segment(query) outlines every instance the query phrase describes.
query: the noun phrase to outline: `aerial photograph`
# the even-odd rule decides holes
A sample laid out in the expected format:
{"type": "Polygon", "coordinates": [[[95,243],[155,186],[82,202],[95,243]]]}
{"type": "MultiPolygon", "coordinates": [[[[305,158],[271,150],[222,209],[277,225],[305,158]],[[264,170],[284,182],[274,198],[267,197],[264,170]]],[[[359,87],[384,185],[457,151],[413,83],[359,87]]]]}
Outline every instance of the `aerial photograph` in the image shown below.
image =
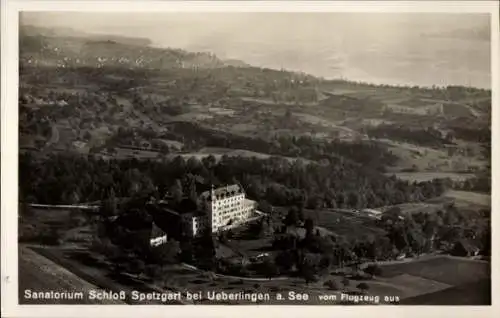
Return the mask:
{"type": "Polygon", "coordinates": [[[117,12],[23,11],[19,16],[19,67],[18,293],[18,304],[237,305],[491,305],[491,15],[480,13],[274,12],[117,12]]]}

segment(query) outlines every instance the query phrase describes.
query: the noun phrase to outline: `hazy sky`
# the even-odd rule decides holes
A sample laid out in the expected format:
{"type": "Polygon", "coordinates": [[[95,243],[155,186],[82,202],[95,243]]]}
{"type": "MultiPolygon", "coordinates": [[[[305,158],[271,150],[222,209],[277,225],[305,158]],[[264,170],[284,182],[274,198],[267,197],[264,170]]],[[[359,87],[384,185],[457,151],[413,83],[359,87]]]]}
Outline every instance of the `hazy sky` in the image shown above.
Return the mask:
{"type": "Polygon", "coordinates": [[[325,77],[343,77],[351,79],[378,82],[426,85],[457,84],[490,87],[490,42],[483,36],[489,29],[489,16],[484,14],[360,13],[86,13],[49,12],[43,13],[25,13],[22,17],[22,23],[47,26],[61,26],[94,33],[105,33],[145,37],[150,38],[155,45],[181,48],[198,51],[211,51],[223,58],[237,58],[254,65],[299,70],[325,77]],[[462,37],[449,34],[461,30],[462,37]],[[430,33],[442,35],[438,37],[426,36],[430,33]],[[479,34],[476,38],[472,31],[479,34]]]}

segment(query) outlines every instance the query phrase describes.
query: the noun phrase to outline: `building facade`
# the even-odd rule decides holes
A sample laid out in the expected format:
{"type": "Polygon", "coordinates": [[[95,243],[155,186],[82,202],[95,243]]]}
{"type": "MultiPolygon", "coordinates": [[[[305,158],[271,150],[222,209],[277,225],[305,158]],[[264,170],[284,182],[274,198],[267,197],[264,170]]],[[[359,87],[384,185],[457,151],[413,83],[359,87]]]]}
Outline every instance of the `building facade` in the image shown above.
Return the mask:
{"type": "Polygon", "coordinates": [[[161,229],[153,222],[150,237],[150,246],[153,247],[157,247],[164,244],[168,241],[167,234],[161,229]]]}
{"type": "Polygon", "coordinates": [[[198,236],[207,230],[211,233],[215,233],[237,227],[248,222],[251,218],[255,216],[256,202],[246,198],[246,194],[241,186],[235,184],[217,188],[212,187],[210,191],[203,192],[200,196],[200,211],[196,213],[190,213],[183,216],[183,223],[190,236],[198,236]]]}

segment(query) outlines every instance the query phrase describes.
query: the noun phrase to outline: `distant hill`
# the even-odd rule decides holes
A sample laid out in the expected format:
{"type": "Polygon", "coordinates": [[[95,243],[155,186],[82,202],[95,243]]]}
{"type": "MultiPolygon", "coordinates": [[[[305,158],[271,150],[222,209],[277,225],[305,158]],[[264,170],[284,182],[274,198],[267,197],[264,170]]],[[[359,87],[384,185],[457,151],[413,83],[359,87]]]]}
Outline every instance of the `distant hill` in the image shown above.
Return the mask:
{"type": "Polygon", "coordinates": [[[19,31],[20,37],[25,36],[36,36],[59,37],[78,37],[87,36],[88,34],[84,32],[75,30],[71,28],[66,27],[52,28],[38,26],[26,25],[20,25],[19,31]]]}
{"type": "Polygon", "coordinates": [[[224,60],[223,60],[225,65],[229,66],[238,67],[248,67],[252,66],[240,60],[234,59],[226,59],[224,60]]]}
{"type": "Polygon", "coordinates": [[[111,42],[118,43],[128,45],[145,46],[149,46],[153,43],[152,42],[151,40],[146,38],[132,37],[127,37],[115,35],[92,35],[88,37],[94,41],[111,42]]]}
{"type": "Polygon", "coordinates": [[[488,27],[481,27],[483,28],[469,29],[458,29],[447,32],[441,33],[428,33],[422,34],[423,36],[441,38],[451,38],[468,40],[485,41],[491,41],[491,29],[488,27]]]}
{"type": "Polygon", "coordinates": [[[209,53],[194,53],[178,49],[150,47],[150,39],[107,35],[95,35],[78,32],[68,29],[51,29],[42,27],[22,26],[20,32],[20,61],[32,65],[58,66],[62,67],[83,66],[92,67],[115,66],[134,68],[169,69],[174,68],[212,68],[228,66],[245,66],[243,62],[234,60],[224,61],[209,53]]]}

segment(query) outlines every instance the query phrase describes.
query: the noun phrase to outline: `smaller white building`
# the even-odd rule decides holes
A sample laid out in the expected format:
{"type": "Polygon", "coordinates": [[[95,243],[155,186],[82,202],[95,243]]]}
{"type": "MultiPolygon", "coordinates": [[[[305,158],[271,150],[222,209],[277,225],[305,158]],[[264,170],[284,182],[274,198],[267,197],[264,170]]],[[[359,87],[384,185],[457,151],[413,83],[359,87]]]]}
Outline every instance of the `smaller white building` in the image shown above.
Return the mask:
{"type": "Polygon", "coordinates": [[[150,236],[150,246],[153,247],[157,247],[161,245],[166,243],[168,241],[167,234],[162,230],[153,222],[152,225],[150,236]]]}
{"type": "Polygon", "coordinates": [[[371,217],[377,218],[381,218],[382,214],[382,212],[378,210],[372,209],[364,209],[360,212],[371,217]]]}

